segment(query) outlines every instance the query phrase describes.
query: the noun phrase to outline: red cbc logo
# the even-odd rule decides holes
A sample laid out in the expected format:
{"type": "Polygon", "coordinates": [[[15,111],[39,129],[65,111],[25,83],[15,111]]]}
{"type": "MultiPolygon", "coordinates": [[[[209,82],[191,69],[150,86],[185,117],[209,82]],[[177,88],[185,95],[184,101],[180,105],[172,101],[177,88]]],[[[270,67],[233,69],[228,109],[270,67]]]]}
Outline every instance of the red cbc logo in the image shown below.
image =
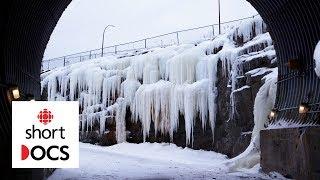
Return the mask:
{"type": "Polygon", "coordinates": [[[52,112],[46,109],[43,109],[43,110],[39,112],[38,116],[37,116],[39,121],[45,125],[49,123],[53,120],[53,114],[51,113],[52,112]]]}

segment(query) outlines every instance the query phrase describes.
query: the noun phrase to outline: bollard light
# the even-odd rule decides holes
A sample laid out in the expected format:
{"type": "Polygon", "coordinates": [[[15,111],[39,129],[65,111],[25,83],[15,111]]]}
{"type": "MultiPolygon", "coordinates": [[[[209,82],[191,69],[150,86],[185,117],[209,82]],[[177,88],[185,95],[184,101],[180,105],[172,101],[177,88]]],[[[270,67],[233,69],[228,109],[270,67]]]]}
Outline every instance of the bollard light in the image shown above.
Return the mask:
{"type": "Polygon", "coordinates": [[[309,107],[308,103],[301,103],[299,106],[299,113],[302,114],[307,113],[310,109],[310,105],[309,107]]]}

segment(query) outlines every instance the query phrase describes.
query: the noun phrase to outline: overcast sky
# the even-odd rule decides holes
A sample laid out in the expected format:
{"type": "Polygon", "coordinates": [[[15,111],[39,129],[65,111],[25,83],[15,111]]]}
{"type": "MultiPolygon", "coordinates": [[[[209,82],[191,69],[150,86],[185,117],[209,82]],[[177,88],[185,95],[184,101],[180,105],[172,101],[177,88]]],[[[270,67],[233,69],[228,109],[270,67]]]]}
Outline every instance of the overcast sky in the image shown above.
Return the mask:
{"type": "MultiPolygon", "coordinates": [[[[213,24],[218,22],[218,7],[217,0],[73,0],[61,17],[51,37],[44,55],[44,59],[52,58],[69,54],[101,47],[102,33],[105,26],[112,23],[116,28],[110,28],[105,35],[105,45],[111,45],[144,38],[169,32],[206,25],[213,24]]],[[[227,21],[257,14],[254,8],[245,0],[221,0],[221,21],[227,21]]]]}

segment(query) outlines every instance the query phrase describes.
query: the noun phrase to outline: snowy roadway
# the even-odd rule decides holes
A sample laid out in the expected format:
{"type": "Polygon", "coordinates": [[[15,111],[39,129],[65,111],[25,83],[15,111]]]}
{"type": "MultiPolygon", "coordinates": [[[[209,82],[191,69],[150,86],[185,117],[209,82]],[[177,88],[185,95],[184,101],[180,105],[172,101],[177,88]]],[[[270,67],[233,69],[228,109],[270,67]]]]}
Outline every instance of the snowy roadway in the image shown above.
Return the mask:
{"type": "Polygon", "coordinates": [[[270,179],[271,177],[265,174],[259,173],[259,167],[257,166],[249,170],[245,170],[231,173],[225,165],[222,164],[228,159],[224,155],[212,152],[180,148],[172,144],[161,144],[151,143],[135,144],[123,143],[108,147],[104,147],[81,143],[80,144],[80,169],[57,169],[49,179],[52,180],[59,179],[248,179],[270,179]]]}

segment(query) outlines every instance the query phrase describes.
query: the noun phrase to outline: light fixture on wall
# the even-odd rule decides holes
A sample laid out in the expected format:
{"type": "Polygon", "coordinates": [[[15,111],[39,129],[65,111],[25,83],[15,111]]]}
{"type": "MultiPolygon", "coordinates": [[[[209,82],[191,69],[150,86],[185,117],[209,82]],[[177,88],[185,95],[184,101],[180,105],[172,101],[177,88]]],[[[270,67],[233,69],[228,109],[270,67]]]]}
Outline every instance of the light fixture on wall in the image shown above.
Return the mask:
{"type": "Polygon", "coordinates": [[[7,93],[7,97],[9,102],[14,101],[20,100],[29,101],[34,101],[36,100],[34,95],[32,94],[26,94],[22,93],[17,85],[1,83],[0,81],[0,87],[2,87],[6,89],[7,93]]]}
{"type": "Polygon", "coordinates": [[[21,96],[19,88],[17,85],[8,85],[7,88],[8,88],[7,90],[9,101],[18,100],[19,100],[21,96]]]}
{"type": "Polygon", "coordinates": [[[13,98],[16,100],[20,98],[20,92],[18,87],[14,87],[11,91],[12,91],[13,98]]]}
{"type": "Polygon", "coordinates": [[[302,114],[308,113],[310,109],[310,107],[308,103],[301,103],[299,106],[299,113],[302,114]]]}
{"type": "Polygon", "coordinates": [[[275,118],[277,116],[278,112],[278,110],[276,109],[272,109],[270,112],[270,113],[268,117],[270,120],[275,118]]]}
{"type": "Polygon", "coordinates": [[[19,88],[17,85],[8,84],[2,83],[0,81],[0,87],[2,87],[6,89],[7,93],[7,97],[10,102],[14,100],[18,100],[21,96],[19,88]]]}

